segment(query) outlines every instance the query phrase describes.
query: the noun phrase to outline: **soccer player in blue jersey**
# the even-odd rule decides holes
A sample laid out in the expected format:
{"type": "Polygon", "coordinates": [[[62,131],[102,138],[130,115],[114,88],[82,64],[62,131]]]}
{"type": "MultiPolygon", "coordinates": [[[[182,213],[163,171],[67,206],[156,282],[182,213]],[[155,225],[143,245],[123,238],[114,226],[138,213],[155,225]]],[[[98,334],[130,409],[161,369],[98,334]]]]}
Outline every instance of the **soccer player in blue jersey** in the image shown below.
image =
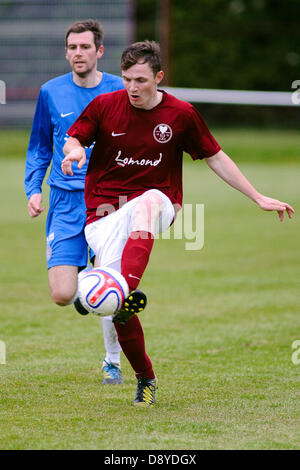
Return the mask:
{"type": "MultiPolygon", "coordinates": [[[[28,200],[28,213],[33,218],[39,216],[44,210],[42,203],[42,185],[47,169],[52,162],[51,170],[47,182],[50,186],[49,207],[46,225],[48,274],[51,297],[56,304],[62,306],[72,304],[76,296],[78,271],[86,267],[88,260],[88,249],[84,234],[85,220],[84,184],[86,171],[93,144],[86,149],[87,161],[83,172],[78,170],[74,176],[64,175],[61,170],[61,162],[64,157],[62,149],[67,139],[66,132],[88,104],[99,94],[110,92],[124,88],[123,82],[120,77],[97,70],[97,63],[104,53],[102,28],[98,21],[87,20],[73,23],[66,32],[66,58],[71,67],[71,72],[48,81],[41,88],[37,102],[27,154],[25,174],[25,189],[28,200]]],[[[120,366],[120,347],[111,317],[101,317],[106,355],[102,365],[103,377],[102,383],[122,383],[122,376],[120,366]]]]}

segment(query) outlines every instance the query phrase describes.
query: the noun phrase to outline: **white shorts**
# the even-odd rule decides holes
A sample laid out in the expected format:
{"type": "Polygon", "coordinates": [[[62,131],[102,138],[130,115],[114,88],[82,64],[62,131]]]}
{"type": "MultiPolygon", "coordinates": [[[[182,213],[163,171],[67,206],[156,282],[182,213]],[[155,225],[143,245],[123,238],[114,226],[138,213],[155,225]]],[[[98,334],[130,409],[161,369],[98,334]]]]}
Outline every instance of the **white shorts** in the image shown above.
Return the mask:
{"type": "MultiPolygon", "coordinates": [[[[104,266],[114,268],[120,272],[122,252],[132,230],[132,219],[135,206],[141,196],[138,196],[125,204],[119,209],[112,213],[93,222],[86,226],[85,231],[86,240],[96,255],[98,259],[99,266],[104,266]]],[[[160,191],[155,189],[150,189],[159,194],[163,202],[163,207],[160,215],[156,223],[155,234],[161,233],[169,228],[175,215],[174,208],[170,200],[165,194],[160,191]]]]}

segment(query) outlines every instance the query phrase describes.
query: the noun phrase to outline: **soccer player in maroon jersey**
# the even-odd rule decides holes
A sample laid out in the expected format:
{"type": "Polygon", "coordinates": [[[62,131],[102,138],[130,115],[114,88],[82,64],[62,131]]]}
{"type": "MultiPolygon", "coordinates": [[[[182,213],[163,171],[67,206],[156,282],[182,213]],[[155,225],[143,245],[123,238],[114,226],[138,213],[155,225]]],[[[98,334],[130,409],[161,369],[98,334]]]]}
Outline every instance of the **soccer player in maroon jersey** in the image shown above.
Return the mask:
{"type": "Polygon", "coordinates": [[[65,158],[62,162],[62,173],[72,175],[72,162],[78,162],[78,169],[85,163],[85,147],[96,141],[86,174],[85,195],[87,210],[87,225],[85,231],[87,241],[98,257],[100,266],[109,266],[119,270],[125,278],[131,292],[121,309],[115,316],[115,324],[120,344],[138,379],[135,404],[150,405],[154,403],[156,380],[150,359],[146,353],[142,326],[136,313],[144,307],[147,298],[137,288],[147,265],[154,241],[154,235],[168,228],[182,204],[182,162],[183,152],[189,153],[194,160],[204,159],[212,170],[226,182],[250,198],[263,210],[278,212],[280,220],[284,218],[285,211],[291,219],[294,209],[288,204],[259,194],[233,162],[224,152],[211,134],[200,114],[191,104],[179,100],[157,87],[164,76],[160,64],[159,46],[156,42],[144,41],[129,46],[122,54],[121,67],[125,89],[99,96],[90,103],[67,133],[70,137],[64,147],[65,158]]]}

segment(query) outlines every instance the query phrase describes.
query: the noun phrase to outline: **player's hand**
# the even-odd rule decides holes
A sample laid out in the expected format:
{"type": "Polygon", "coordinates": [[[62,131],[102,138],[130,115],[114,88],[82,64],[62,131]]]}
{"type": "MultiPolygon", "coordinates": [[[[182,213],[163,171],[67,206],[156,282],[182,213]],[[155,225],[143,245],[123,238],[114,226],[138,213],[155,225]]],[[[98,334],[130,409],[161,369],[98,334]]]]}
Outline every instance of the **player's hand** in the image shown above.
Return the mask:
{"type": "Polygon", "coordinates": [[[42,194],[40,193],[36,193],[31,196],[28,202],[28,211],[29,215],[33,218],[38,216],[43,212],[45,208],[43,207],[41,207],[42,198],[42,194]]]}
{"type": "Polygon", "coordinates": [[[284,221],[284,213],[286,212],[289,218],[291,219],[295,211],[294,211],[293,207],[286,203],[281,201],[264,196],[261,195],[256,201],[259,207],[263,210],[267,211],[271,211],[275,210],[278,213],[280,221],[284,221]]]}
{"type": "Polygon", "coordinates": [[[62,160],[62,162],[61,166],[63,174],[65,175],[69,174],[69,175],[73,176],[72,165],[72,163],[77,161],[78,163],[78,169],[82,168],[86,161],[86,155],[85,151],[83,147],[77,147],[70,151],[66,157],[62,160]]]}

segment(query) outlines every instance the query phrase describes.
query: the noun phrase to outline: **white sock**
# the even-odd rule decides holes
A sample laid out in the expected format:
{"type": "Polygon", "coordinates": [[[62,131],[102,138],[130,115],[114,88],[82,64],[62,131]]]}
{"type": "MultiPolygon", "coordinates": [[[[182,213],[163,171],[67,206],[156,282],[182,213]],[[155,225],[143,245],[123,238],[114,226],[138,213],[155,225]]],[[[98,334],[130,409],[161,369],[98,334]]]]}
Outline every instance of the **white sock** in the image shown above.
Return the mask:
{"type": "Polygon", "coordinates": [[[120,359],[121,347],[118,340],[116,331],[114,325],[112,321],[112,316],[107,316],[105,317],[101,317],[101,324],[103,332],[104,344],[106,352],[105,361],[111,363],[120,367],[120,359]]]}

